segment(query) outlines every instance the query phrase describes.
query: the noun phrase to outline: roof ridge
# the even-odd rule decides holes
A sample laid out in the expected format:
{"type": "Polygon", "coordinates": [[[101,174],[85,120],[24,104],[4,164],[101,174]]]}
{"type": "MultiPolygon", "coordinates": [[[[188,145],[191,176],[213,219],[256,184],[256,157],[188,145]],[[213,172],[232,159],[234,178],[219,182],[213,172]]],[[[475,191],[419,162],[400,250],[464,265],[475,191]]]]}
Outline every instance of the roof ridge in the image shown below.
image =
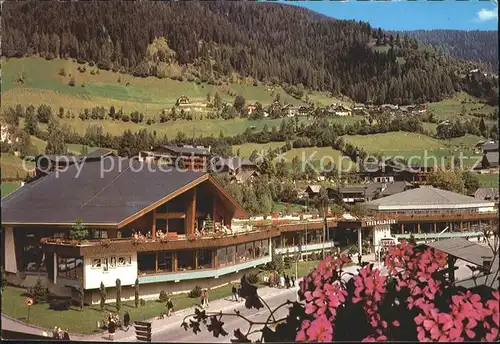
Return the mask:
{"type": "Polygon", "coordinates": [[[127,171],[130,169],[130,163],[129,165],[126,169],[121,172],[106,185],[92,197],[86,202],[81,205],[81,208],[85,207],[88,204],[93,200],[106,189],[119,178],[127,171]]]}
{"type": "Polygon", "coordinates": [[[442,191],[446,191],[450,192],[450,191],[432,187],[433,188],[427,188],[433,191],[436,194],[447,201],[451,203],[454,201],[441,192],[442,191]]]}

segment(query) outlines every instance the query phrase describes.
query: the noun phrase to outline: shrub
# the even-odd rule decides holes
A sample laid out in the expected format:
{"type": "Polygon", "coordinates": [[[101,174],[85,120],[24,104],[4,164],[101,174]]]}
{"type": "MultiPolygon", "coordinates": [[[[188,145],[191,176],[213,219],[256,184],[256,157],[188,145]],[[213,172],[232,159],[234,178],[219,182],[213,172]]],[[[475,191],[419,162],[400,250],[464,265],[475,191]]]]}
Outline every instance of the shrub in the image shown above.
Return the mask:
{"type": "Polygon", "coordinates": [[[258,284],[260,282],[260,278],[259,273],[251,273],[247,275],[247,279],[250,284],[258,284]]]}
{"type": "Polygon", "coordinates": [[[124,122],[128,122],[130,121],[130,117],[129,116],[125,114],[125,115],[122,116],[122,121],[124,122]]]}
{"type": "Polygon", "coordinates": [[[166,302],[168,297],[167,293],[163,290],[162,290],[159,295],[159,301],[162,302],[166,302]]]}
{"type": "Polygon", "coordinates": [[[141,298],[140,300],[140,304],[141,306],[145,306],[146,305],[146,301],[145,300],[141,298]]]}
{"type": "Polygon", "coordinates": [[[135,285],[134,295],[135,297],[134,302],[135,300],[135,307],[137,308],[139,304],[140,300],[139,299],[140,292],[139,287],[139,282],[138,278],[136,278],[135,285]]]}
{"type": "Polygon", "coordinates": [[[200,286],[196,285],[188,294],[188,297],[193,298],[197,298],[201,296],[202,292],[202,288],[200,286]]]}
{"type": "Polygon", "coordinates": [[[106,289],[103,283],[104,282],[101,282],[100,287],[100,306],[101,310],[103,310],[106,302],[107,292],[106,294],[106,289]]]}
{"type": "Polygon", "coordinates": [[[93,67],[95,65],[93,61],[90,61],[89,64],[90,67],[93,67]]]}
{"type": "Polygon", "coordinates": [[[48,291],[42,284],[41,279],[38,279],[35,286],[32,289],[31,295],[33,298],[35,303],[38,304],[45,303],[47,300],[48,295],[48,291]]]}
{"type": "Polygon", "coordinates": [[[49,308],[53,310],[60,311],[69,310],[70,304],[70,300],[68,299],[55,299],[51,301],[49,305],[49,308]]]}
{"type": "Polygon", "coordinates": [[[95,70],[91,70],[90,74],[93,75],[95,75],[95,73],[96,75],[95,70]]]}

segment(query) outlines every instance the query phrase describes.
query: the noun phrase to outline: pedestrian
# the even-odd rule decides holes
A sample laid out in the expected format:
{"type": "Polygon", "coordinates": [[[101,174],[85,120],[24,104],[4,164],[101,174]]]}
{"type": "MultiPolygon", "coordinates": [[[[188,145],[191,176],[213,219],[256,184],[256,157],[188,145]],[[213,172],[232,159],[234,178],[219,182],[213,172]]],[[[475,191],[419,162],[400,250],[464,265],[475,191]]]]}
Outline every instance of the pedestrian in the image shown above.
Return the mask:
{"type": "Polygon", "coordinates": [[[284,276],[285,282],[285,288],[289,288],[289,279],[288,275],[286,275],[284,276]]]}
{"type": "Polygon", "coordinates": [[[109,315],[108,331],[109,335],[109,340],[113,341],[117,325],[116,324],[113,319],[109,315]]]}
{"type": "Polygon", "coordinates": [[[56,325],[52,331],[52,334],[54,339],[59,339],[58,332],[58,328],[56,325]]]}
{"type": "Polygon", "coordinates": [[[292,275],[291,280],[292,287],[295,287],[295,281],[296,283],[295,279],[295,276],[292,275]]]}
{"type": "Polygon", "coordinates": [[[166,305],[167,309],[167,316],[170,317],[173,311],[174,307],[173,303],[170,297],[168,297],[166,305]]]}
{"type": "Polygon", "coordinates": [[[209,307],[209,289],[207,289],[206,292],[205,296],[206,300],[206,306],[209,307]]]}
{"type": "Polygon", "coordinates": [[[205,308],[205,289],[203,289],[201,293],[200,300],[201,298],[201,307],[204,308],[205,308]]]}
{"type": "Polygon", "coordinates": [[[241,297],[241,284],[239,284],[238,287],[237,293],[239,301],[240,301],[244,298],[241,297]]]}
{"type": "Polygon", "coordinates": [[[127,329],[127,331],[130,324],[130,316],[128,312],[126,311],[125,310],[124,317],[124,322],[123,320],[124,325],[127,329]]]}
{"type": "Polygon", "coordinates": [[[285,279],[283,275],[281,276],[280,277],[280,288],[284,288],[285,283],[285,279]]]}
{"type": "Polygon", "coordinates": [[[233,283],[232,285],[232,292],[233,300],[237,302],[238,302],[237,288],[236,287],[233,283]]]}
{"type": "Polygon", "coordinates": [[[358,265],[361,266],[362,262],[362,258],[361,254],[358,254],[358,265]]]}
{"type": "Polygon", "coordinates": [[[62,339],[66,341],[70,341],[70,338],[68,333],[66,329],[63,333],[63,335],[62,339]]]}
{"type": "Polygon", "coordinates": [[[482,242],[481,241],[481,236],[479,233],[478,238],[478,243],[482,242]]]}

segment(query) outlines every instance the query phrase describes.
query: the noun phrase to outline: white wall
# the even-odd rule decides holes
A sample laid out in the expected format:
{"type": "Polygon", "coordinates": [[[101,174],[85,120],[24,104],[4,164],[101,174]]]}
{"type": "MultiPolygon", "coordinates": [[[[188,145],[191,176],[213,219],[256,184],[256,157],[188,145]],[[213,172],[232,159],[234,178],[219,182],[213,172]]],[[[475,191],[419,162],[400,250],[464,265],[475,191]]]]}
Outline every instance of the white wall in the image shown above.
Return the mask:
{"type": "Polygon", "coordinates": [[[85,256],[84,259],[84,276],[85,280],[84,287],[86,289],[100,289],[100,283],[103,282],[106,287],[114,287],[116,284],[116,279],[120,279],[122,287],[133,285],[137,277],[137,252],[130,252],[128,253],[120,253],[116,255],[107,255],[85,256]],[[128,259],[126,259],[127,262],[125,266],[120,266],[119,261],[120,257],[130,258],[130,264],[128,263],[128,259]],[[95,259],[101,259],[101,268],[92,267],[92,263],[95,259]],[[116,266],[113,268],[109,265],[113,256],[116,260],[116,266]],[[105,271],[104,266],[106,257],[108,260],[108,271],[105,271]]]}
{"type": "Polygon", "coordinates": [[[5,272],[17,273],[17,264],[15,252],[14,240],[13,227],[5,227],[5,250],[4,254],[5,262],[5,272]]]}
{"type": "Polygon", "coordinates": [[[384,238],[385,237],[391,237],[390,225],[378,225],[373,227],[373,245],[377,247],[378,246],[380,245],[380,239],[384,238]]]}

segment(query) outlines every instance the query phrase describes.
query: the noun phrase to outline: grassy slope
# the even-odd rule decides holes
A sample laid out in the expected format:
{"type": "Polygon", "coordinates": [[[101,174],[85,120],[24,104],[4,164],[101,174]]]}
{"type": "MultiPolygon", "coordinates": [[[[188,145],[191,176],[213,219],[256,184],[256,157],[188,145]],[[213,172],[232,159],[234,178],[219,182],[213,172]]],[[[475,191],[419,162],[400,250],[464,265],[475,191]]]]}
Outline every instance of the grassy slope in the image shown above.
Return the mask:
{"type": "MultiPolygon", "coordinates": [[[[233,84],[218,86],[213,86],[205,84],[198,85],[192,82],[181,82],[169,79],[159,79],[155,77],[139,78],[110,71],[100,71],[100,74],[91,75],[90,71],[98,68],[86,66],[86,72],[82,73],[77,70],[78,64],[70,60],[54,60],[48,61],[38,58],[23,58],[3,61],[3,80],[4,104],[8,106],[20,103],[31,103],[35,104],[50,103],[76,111],[86,107],[99,106],[108,107],[112,105],[118,108],[122,107],[128,112],[136,110],[152,115],[158,115],[162,109],[169,109],[174,105],[177,98],[182,95],[186,95],[193,102],[206,102],[207,93],[214,95],[217,91],[224,101],[233,102],[234,96],[229,96],[230,91],[243,95],[248,102],[254,102],[258,101],[264,104],[270,104],[274,98],[270,89],[264,85],[255,86],[240,84],[233,84]],[[25,74],[25,83],[21,85],[15,81],[21,73],[25,74]],[[75,80],[76,85],[72,88],[68,84],[71,75],[75,80]],[[58,75],[60,68],[65,68],[66,76],[58,75]]],[[[310,98],[325,104],[329,104],[334,100],[320,93],[310,94],[310,98]]],[[[281,88],[274,90],[280,92],[282,101],[295,104],[301,101],[287,95],[281,88]]]]}
{"type": "MultiPolygon", "coordinates": [[[[433,103],[429,103],[429,109],[434,112],[435,115],[438,120],[445,120],[458,119],[462,118],[461,114],[462,106],[465,106],[467,113],[472,113],[470,112],[488,114],[493,112],[495,108],[491,106],[484,104],[479,103],[475,104],[470,102],[469,101],[478,102],[479,100],[472,96],[465,93],[458,93],[452,98],[443,100],[439,102],[433,103]],[[468,101],[467,103],[462,104],[462,101],[468,101]]],[[[472,118],[476,118],[468,115],[465,117],[472,118]]],[[[485,121],[488,123],[494,123],[491,121],[485,121]]]]}
{"type": "Polygon", "coordinates": [[[25,178],[27,173],[33,170],[34,166],[33,162],[25,162],[23,167],[23,160],[20,158],[10,154],[2,153],[1,156],[1,176],[2,180],[9,179],[16,180],[20,180],[25,178]]]}

